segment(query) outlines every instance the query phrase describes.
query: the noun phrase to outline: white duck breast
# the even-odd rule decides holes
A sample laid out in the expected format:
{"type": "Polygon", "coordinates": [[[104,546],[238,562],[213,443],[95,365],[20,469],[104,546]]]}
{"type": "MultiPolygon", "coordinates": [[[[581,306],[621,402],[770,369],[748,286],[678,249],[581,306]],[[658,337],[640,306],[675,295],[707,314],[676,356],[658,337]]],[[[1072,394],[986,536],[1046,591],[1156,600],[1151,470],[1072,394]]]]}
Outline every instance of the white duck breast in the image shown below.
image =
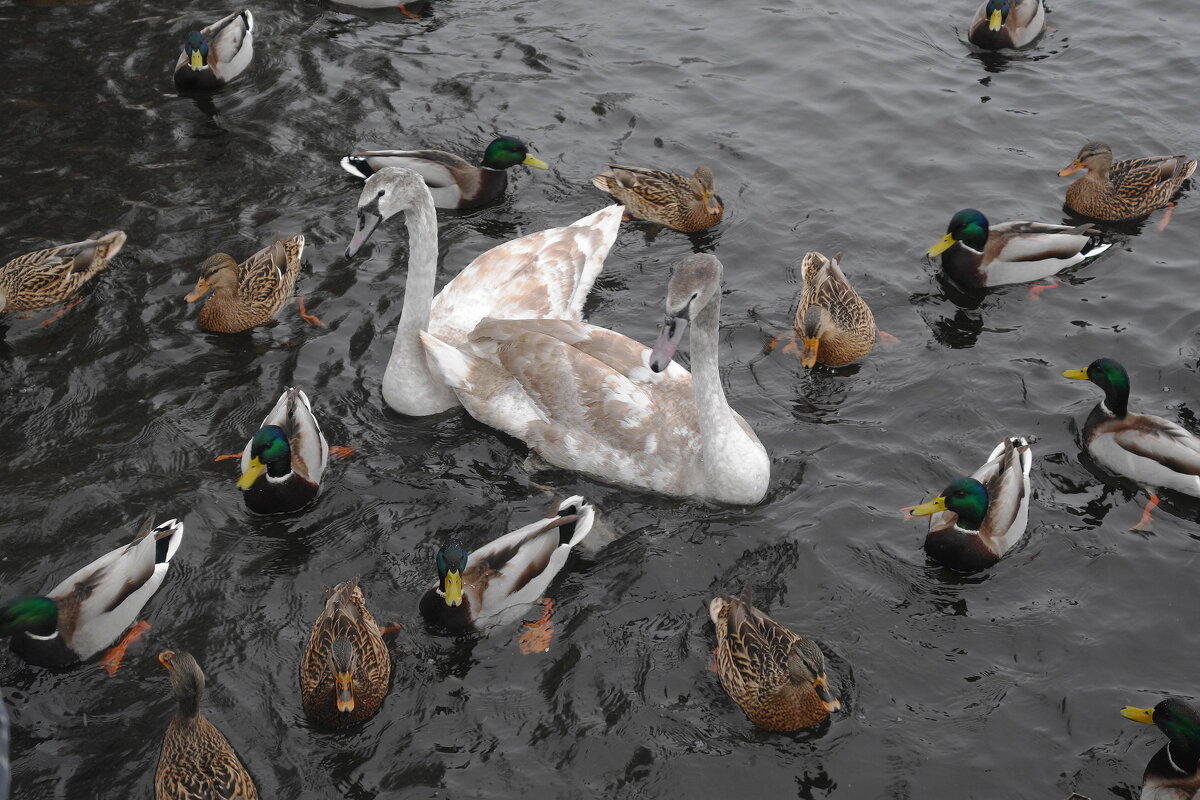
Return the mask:
{"type": "MultiPolygon", "coordinates": [[[[292,455],[294,469],[298,459],[302,464],[308,480],[318,484],[327,466],[329,450],[327,442],[312,411],[310,402],[303,390],[293,387],[284,391],[261,423],[260,428],[270,425],[278,426],[286,432],[292,455]]],[[[244,475],[250,467],[253,437],[246,444],[240,460],[241,471],[244,475]]]]}

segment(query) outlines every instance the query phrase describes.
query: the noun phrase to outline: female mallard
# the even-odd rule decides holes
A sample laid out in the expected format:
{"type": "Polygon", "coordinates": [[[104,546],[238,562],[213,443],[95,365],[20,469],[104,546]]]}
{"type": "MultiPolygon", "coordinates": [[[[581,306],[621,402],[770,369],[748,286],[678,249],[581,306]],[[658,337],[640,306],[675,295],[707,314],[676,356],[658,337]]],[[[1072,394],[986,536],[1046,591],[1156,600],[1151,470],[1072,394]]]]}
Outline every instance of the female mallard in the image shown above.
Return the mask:
{"type": "Polygon", "coordinates": [[[293,387],[285,391],[265,418],[260,428],[246,445],[241,456],[241,475],[237,482],[249,510],[261,514],[284,513],[300,509],[315,499],[328,461],[329,447],[313,414],[309,400],[303,390],[293,387]]]}
{"type": "Polygon", "coordinates": [[[124,231],[114,231],[105,235],[74,243],[37,251],[16,257],[0,267],[0,313],[10,310],[31,311],[66,302],[90,279],[108,266],[109,262],[120,252],[126,240],[124,231]]]}
{"type": "Polygon", "coordinates": [[[1142,800],[1200,800],[1200,712],[1180,699],[1168,698],[1152,708],[1125,707],[1120,713],[1128,719],[1157,726],[1168,738],[1168,744],[1158,750],[1147,765],[1143,777],[1142,800]]]}
{"type": "Polygon", "coordinates": [[[803,260],[803,286],[793,325],[803,342],[801,364],[809,369],[818,362],[830,366],[844,366],[866,355],[875,346],[877,331],[871,310],[851,285],[840,268],[841,252],[831,260],[816,252],[808,252],[803,260]]]}
{"type": "MultiPolygon", "coordinates": [[[[305,242],[304,235],[294,235],[281,240],[277,235],[271,245],[256,253],[239,265],[229,254],[219,253],[208,258],[201,266],[201,274],[194,289],[184,297],[188,303],[199,301],[209,290],[214,291],[199,312],[199,320],[202,327],[217,333],[235,333],[268,324],[292,295],[300,267],[300,258],[305,242]]],[[[321,326],[320,319],[307,313],[302,297],[299,297],[300,317],[310,324],[321,326]]]]}
{"type": "Polygon", "coordinates": [[[174,71],[174,80],[179,91],[212,91],[220,88],[245,70],[251,61],[253,53],[253,16],[249,10],[236,11],[199,31],[188,33],[174,71]]]}
{"type": "Polygon", "coordinates": [[[703,166],[697,168],[691,178],[666,171],[610,164],[611,169],[592,178],[593,185],[612,196],[625,206],[629,216],[657,223],[687,233],[705,230],[721,221],[723,214],[722,202],[715,192],[715,179],[710,169],[703,166]]]}
{"type": "Polygon", "coordinates": [[[1023,537],[1027,528],[1032,456],[1030,447],[1024,438],[1013,437],[1004,440],[993,450],[987,462],[970,477],[956,479],[933,501],[906,509],[906,517],[931,516],[924,547],[929,556],[948,568],[962,572],[976,572],[993,565],[1023,537]]]}
{"type": "MultiPolygon", "coordinates": [[[[131,543],[108,553],[67,577],[44,596],[18,597],[0,605],[0,635],[10,636],[12,649],[29,663],[50,667],[64,667],[88,658],[115,640],[133,624],[140,611],[164,580],[171,560],[181,543],[184,529],[183,522],[173,519],[154,526],[152,517],[142,525],[131,543]]],[[[148,624],[142,621],[106,656],[105,663],[111,675],[115,672],[126,646],[149,628],[148,624]]]]}
{"type": "Polygon", "coordinates": [[[469,551],[457,544],[449,544],[440,548],[435,559],[440,580],[425,593],[420,602],[420,612],[428,622],[460,633],[484,625],[506,624],[526,613],[530,605],[541,600],[551,581],[564,566],[570,550],[590,532],[594,519],[594,509],[579,495],[560,502],[554,515],[509,533],[473,551],[469,551]]]}
{"type": "Polygon", "coordinates": [[[388,691],[391,672],[391,658],[380,629],[368,608],[357,577],[331,588],[325,587],[325,607],[315,622],[301,662],[299,677],[303,707],[309,719],[326,727],[338,728],[364,722],[377,713],[388,691]]]}
{"type": "Polygon", "coordinates": [[[971,43],[981,48],[991,50],[1023,47],[1034,41],[1044,30],[1045,13],[1042,0],[986,0],[977,10],[970,25],[968,38],[971,43]]]}
{"type": "Polygon", "coordinates": [[[462,210],[473,209],[489,204],[503,193],[507,185],[507,169],[520,164],[539,169],[548,169],[548,165],[530,152],[522,141],[513,137],[505,136],[493,140],[484,151],[480,166],[474,166],[459,156],[441,150],[389,150],[356,152],[342,159],[341,166],[350,174],[365,179],[386,167],[406,168],[418,173],[429,188],[436,207],[462,210]]]}
{"type": "Polygon", "coordinates": [[[963,288],[974,289],[1039,280],[1095,257],[1109,248],[1111,244],[1100,241],[1100,232],[1088,225],[1074,227],[1034,222],[1012,221],[990,226],[985,216],[975,209],[962,209],[952,217],[945,235],[927,252],[930,257],[941,255],[942,272],[963,288]]]}
{"type": "Polygon", "coordinates": [[[1169,204],[1185,180],[1196,171],[1197,160],[1189,160],[1183,155],[1161,156],[1121,161],[1114,164],[1111,148],[1102,142],[1089,142],[1083,146],[1073,162],[1059,171],[1058,175],[1064,177],[1083,169],[1088,171],[1067,188],[1066,205],[1071,210],[1096,219],[1118,221],[1140,217],[1169,204]]]}
{"type": "Polygon", "coordinates": [[[205,676],[194,657],[187,652],[166,650],[158,654],[158,661],[170,672],[170,678],[179,706],[168,727],[161,746],[155,777],[155,800],[179,800],[183,798],[203,798],[207,800],[258,800],[258,794],[252,778],[226,738],[200,711],[200,702],[205,684],[205,676]]]}
{"type": "Polygon", "coordinates": [[[1085,368],[1062,372],[1064,378],[1092,381],[1104,391],[1105,397],[1088,415],[1082,434],[1084,445],[1096,462],[1109,471],[1137,482],[1151,489],[1150,499],[1136,528],[1149,525],[1152,510],[1160,501],[1154,489],[1164,487],[1200,498],[1200,439],[1176,423],[1158,416],[1128,412],[1129,378],[1124,366],[1111,359],[1099,358],[1085,368]]]}
{"type": "Polygon", "coordinates": [[[755,725],[770,731],[792,731],[820,724],[842,705],[830,690],[823,653],[813,640],[800,636],[782,626],[743,599],[719,594],[709,604],[710,616],[715,627],[717,643],[716,659],[718,675],[723,688],[755,725]]]}

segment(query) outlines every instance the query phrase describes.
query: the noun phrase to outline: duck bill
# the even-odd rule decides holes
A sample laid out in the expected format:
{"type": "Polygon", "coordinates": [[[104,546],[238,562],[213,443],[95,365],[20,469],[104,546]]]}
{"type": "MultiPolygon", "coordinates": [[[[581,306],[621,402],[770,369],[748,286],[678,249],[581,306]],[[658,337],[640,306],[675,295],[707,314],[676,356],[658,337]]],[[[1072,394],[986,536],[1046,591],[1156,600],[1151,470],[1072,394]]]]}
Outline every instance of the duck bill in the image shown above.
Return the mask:
{"type": "Polygon", "coordinates": [[[266,469],[266,464],[260,461],[258,457],[253,457],[247,469],[240,477],[237,482],[237,487],[244,492],[250,489],[266,469]]]}
{"type": "Polygon", "coordinates": [[[947,250],[954,245],[956,241],[950,233],[947,233],[934,245],[928,250],[927,255],[931,257],[939,255],[947,250]]]}
{"type": "Polygon", "coordinates": [[[998,31],[1001,29],[1003,21],[1002,14],[1000,9],[995,9],[990,14],[988,27],[990,31],[998,31]]]}
{"type": "Polygon", "coordinates": [[[814,682],[814,688],[820,700],[828,712],[832,713],[841,710],[841,705],[840,700],[833,696],[829,688],[826,675],[820,675],[814,682]]]}
{"type": "Polygon", "coordinates": [[[355,707],[355,701],[352,689],[352,675],[348,672],[335,672],[335,683],[336,705],[338,712],[347,713],[352,712],[355,707]]]}
{"type": "Polygon", "coordinates": [[[381,217],[373,212],[365,209],[359,209],[355,232],[346,250],[346,258],[353,258],[364,244],[368,241],[381,221],[381,217]]]}
{"type": "Polygon", "coordinates": [[[801,356],[801,363],[804,368],[811,369],[816,365],[820,341],[817,337],[803,337],[803,348],[801,356]]]}
{"type": "Polygon", "coordinates": [[[528,153],[522,163],[527,166],[538,169],[544,170],[548,170],[548,164],[531,153],[528,153]]]}
{"type": "Polygon", "coordinates": [[[1153,714],[1154,708],[1147,708],[1125,707],[1120,712],[1123,717],[1138,722],[1146,724],[1154,724],[1153,714]]]}
{"type": "Polygon", "coordinates": [[[462,585],[462,576],[460,572],[456,570],[447,572],[444,582],[443,589],[446,605],[452,607],[457,607],[461,605],[463,596],[462,585]]]}
{"type": "Polygon", "coordinates": [[[669,317],[664,323],[650,353],[649,366],[653,372],[660,373],[666,370],[678,349],[687,327],[688,322],[685,318],[677,317],[669,317]]]}
{"type": "Polygon", "coordinates": [[[1057,174],[1061,177],[1066,177],[1085,168],[1083,164],[1077,160],[1066,167],[1059,170],[1057,174]]]}
{"type": "Polygon", "coordinates": [[[204,57],[200,50],[198,49],[190,51],[189,62],[189,66],[194,70],[199,70],[205,68],[204,57]]]}
{"type": "Polygon", "coordinates": [[[941,512],[946,510],[945,500],[945,496],[939,496],[927,503],[904,509],[906,513],[906,518],[910,518],[918,516],[926,516],[941,512]]]}
{"type": "Polygon", "coordinates": [[[1086,368],[1081,369],[1067,370],[1061,373],[1062,376],[1069,379],[1084,380],[1088,380],[1089,376],[1086,368]]]}
{"type": "Polygon", "coordinates": [[[187,294],[184,298],[186,302],[191,303],[198,301],[212,288],[211,284],[206,280],[200,279],[193,290],[187,294]]]}
{"type": "Polygon", "coordinates": [[[707,212],[711,215],[717,215],[721,213],[721,206],[715,192],[705,192],[703,197],[707,212]]]}

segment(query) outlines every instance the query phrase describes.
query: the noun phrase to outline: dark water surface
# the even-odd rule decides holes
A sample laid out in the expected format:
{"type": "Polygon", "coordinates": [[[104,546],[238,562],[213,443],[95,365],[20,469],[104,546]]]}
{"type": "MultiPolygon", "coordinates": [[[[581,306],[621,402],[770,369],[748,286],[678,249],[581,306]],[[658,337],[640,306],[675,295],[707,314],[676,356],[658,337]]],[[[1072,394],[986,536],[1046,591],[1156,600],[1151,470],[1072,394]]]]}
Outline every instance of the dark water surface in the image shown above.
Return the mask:
{"type": "Polygon", "coordinates": [[[6,256],[120,227],[130,236],[123,254],[85,290],[85,301],[47,329],[11,314],[0,323],[0,381],[5,397],[0,453],[0,595],[38,592],[130,537],[146,513],[186,520],[185,541],[145,615],[154,626],[113,679],[91,664],[53,673],[0,653],[0,686],[12,717],[15,798],[151,798],[154,761],[175,701],[154,654],[168,646],[193,651],[208,673],[207,714],[235,744],[266,798],[742,797],[871,798],[1132,798],[1161,735],[1120,718],[1119,707],[1199,695],[1195,598],[1200,507],[1169,496],[1151,534],[1129,532],[1144,498],[1081,460],[1076,433],[1100,391],[1058,375],[1107,354],[1130,367],[1135,408],[1193,423],[1199,389],[1198,197],[1184,197],[1169,228],[1126,226],[1120,247],[1034,301],[1020,285],[969,298],[948,291],[922,256],[957,209],[973,205],[994,219],[1063,220],[1061,168],[1088,138],[1108,140],[1119,158],[1200,150],[1195,0],[1054,2],[1040,43],[1015,57],[971,55],[964,33],[975,3],[587,3],[442,0],[421,21],[310,2],[261,2],[253,68],[209,104],[175,95],[170,74],[183,34],[228,13],[229,6],[103,0],[88,5],[0,7],[5,146],[0,153],[0,231],[6,256]],[[677,502],[523,467],[524,449],[457,412],[415,421],[384,410],[379,388],[405,286],[403,223],[386,224],[356,263],[343,260],[359,187],[336,164],[353,147],[440,147],[472,155],[497,134],[519,135],[553,167],[547,174],[518,169],[503,203],[469,215],[441,215],[442,283],[482,250],[526,232],[564,224],[607,204],[587,180],[607,159],[684,170],[711,165],[728,212],[718,229],[694,237],[625,224],[589,304],[589,320],[650,342],[672,263],[695,248],[714,251],[727,266],[721,354],[728,398],[757,431],[774,460],[769,498],[750,510],[677,502]],[[416,611],[439,545],[452,533],[475,545],[538,517],[550,502],[534,481],[591,499],[603,518],[555,586],[557,639],[547,655],[521,656],[514,627],[459,640],[426,632],[416,611]],[[713,640],[708,598],[747,584],[760,607],[827,646],[846,708],[826,729],[793,736],[756,732],[707,671],[713,640]],[[310,730],[301,713],[295,672],[325,584],[359,574],[380,621],[396,621],[394,685],[381,713],[358,733],[331,735],[310,730]],[[981,577],[961,578],[925,562],[922,523],[904,523],[895,509],[928,499],[1012,433],[1036,437],[1029,539],[981,577]],[[212,457],[240,449],[286,385],[306,388],[331,443],[353,445],[359,455],[333,464],[318,504],[298,515],[256,519],[243,508],[232,465],[212,457]],[[308,328],[289,307],[276,326],[235,337],[204,333],[183,298],[209,253],[252,254],[277,232],[307,235],[301,286],[328,328],[308,328]],[[763,352],[788,321],[807,249],[837,252],[883,328],[899,338],[853,367],[803,374],[794,355],[763,352]]]}

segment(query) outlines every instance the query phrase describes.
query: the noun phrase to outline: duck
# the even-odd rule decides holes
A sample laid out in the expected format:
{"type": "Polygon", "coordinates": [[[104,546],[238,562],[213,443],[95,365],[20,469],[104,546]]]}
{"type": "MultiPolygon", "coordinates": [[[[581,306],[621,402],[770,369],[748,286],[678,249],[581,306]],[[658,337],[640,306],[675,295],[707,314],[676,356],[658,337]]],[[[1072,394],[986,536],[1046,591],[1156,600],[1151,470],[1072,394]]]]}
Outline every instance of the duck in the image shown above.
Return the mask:
{"type": "Polygon", "coordinates": [[[817,362],[834,367],[847,365],[863,357],[873,349],[878,334],[871,309],[852,287],[840,267],[842,252],[830,260],[817,251],[806,253],[802,263],[803,285],[793,325],[803,344],[801,363],[806,368],[813,368],[817,362]]]}
{"type": "Polygon", "coordinates": [[[252,778],[229,741],[200,711],[200,703],[205,685],[205,676],[194,656],[184,651],[165,650],[159,653],[158,662],[169,671],[171,685],[178,701],[178,708],[168,727],[161,746],[154,779],[156,800],[176,800],[180,798],[204,798],[208,800],[258,800],[259,795],[252,778]]]}
{"type": "Polygon", "coordinates": [[[1011,221],[992,226],[980,211],[968,208],[956,212],[950,221],[946,234],[927,252],[931,258],[940,255],[943,273],[963,289],[978,289],[1040,280],[1096,257],[1110,248],[1112,244],[1101,240],[1101,232],[1090,225],[1073,227],[1039,222],[1011,221]]]}
{"type": "Polygon", "coordinates": [[[440,150],[386,150],[357,152],[343,158],[340,164],[346,172],[364,180],[385,167],[406,168],[419,173],[429,188],[436,208],[470,210],[490,204],[504,193],[507,185],[507,170],[519,164],[542,170],[548,169],[548,164],[529,151],[525,143],[515,137],[503,136],[492,141],[484,151],[479,166],[474,166],[460,156],[440,150]]]}
{"type": "Polygon", "coordinates": [[[425,330],[448,343],[461,344],[484,317],[581,319],[583,304],[615,240],[623,211],[621,205],[608,206],[565,227],[539,231],[494,247],[473,260],[435,295],[438,245],[436,211],[431,193],[417,171],[387,166],[367,179],[359,200],[357,227],[345,254],[352,259],[382,221],[404,211],[409,238],[408,275],[400,320],[383,380],[382,395],[389,408],[408,416],[424,416],[443,412],[461,405],[454,392],[433,376],[420,335],[425,330]]]}
{"type": "Polygon", "coordinates": [[[1082,170],[1087,172],[1071,184],[1066,191],[1066,206],[1072,211],[1098,220],[1117,221],[1139,218],[1170,204],[1183,182],[1196,171],[1197,161],[1180,154],[1119,161],[1114,164],[1111,148],[1103,142],[1093,141],[1085,144],[1071,164],[1057,172],[1061,178],[1082,170]]]}
{"type": "Polygon", "coordinates": [[[301,509],[316,498],[329,459],[329,447],[312,410],[309,398],[301,389],[292,386],[283,392],[241,454],[241,474],[237,482],[247,508],[258,514],[286,513],[301,509]]]}
{"type": "Polygon", "coordinates": [[[592,182],[595,187],[609,194],[625,206],[628,214],[632,217],[660,224],[685,233],[692,233],[708,229],[721,221],[724,210],[721,199],[716,195],[714,174],[707,166],[699,166],[690,177],[663,170],[626,166],[608,163],[610,169],[593,177],[592,182]]]}
{"type": "Polygon", "coordinates": [[[367,606],[358,578],[354,577],[331,588],[322,587],[325,599],[324,608],[314,623],[301,663],[299,675],[302,704],[307,717],[316,724],[331,728],[341,728],[365,722],[377,713],[388,691],[391,673],[391,657],[380,628],[367,606]]]}
{"type": "Polygon", "coordinates": [[[721,685],[753,724],[768,731],[793,731],[821,724],[842,707],[840,701],[831,691],[824,655],[815,641],[797,634],[777,622],[743,598],[720,594],[709,603],[709,613],[716,632],[716,669],[721,685]]]}
{"type": "Polygon", "coordinates": [[[504,535],[472,551],[453,541],[440,547],[435,559],[439,579],[422,596],[419,606],[420,613],[429,624],[458,633],[509,624],[524,615],[531,605],[540,601],[554,577],[563,569],[571,549],[585,538],[593,527],[595,509],[577,494],[559,502],[550,515],[504,535]]]}
{"type": "Polygon", "coordinates": [[[96,235],[82,241],[26,253],[10,260],[0,268],[0,313],[12,310],[33,311],[67,302],[92,278],[107,267],[124,246],[127,237],[124,231],[116,230],[103,235],[96,235]]]}
{"type": "Polygon", "coordinates": [[[1166,698],[1151,708],[1124,707],[1120,713],[1127,719],[1157,726],[1168,738],[1168,743],[1158,750],[1147,765],[1143,777],[1142,800],[1200,800],[1200,711],[1179,698],[1166,698]]]}
{"type": "MultiPolygon", "coordinates": [[[[156,525],[150,517],[139,528],[132,542],[103,555],[65,578],[45,595],[16,597],[0,605],[0,635],[9,637],[12,650],[26,662],[42,667],[61,668],[86,660],[113,642],[134,623],[141,610],[165,580],[171,561],[183,540],[184,526],[181,520],[171,519],[156,525]]],[[[150,626],[142,622],[119,644],[105,664],[113,674],[127,646],[150,626]]]]}
{"type": "Polygon", "coordinates": [[[1103,390],[1104,398],[1087,417],[1082,433],[1085,448],[1098,464],[1110,472],[1134,481],[1150,489],[1150,499],[1135,530],[1149,526],[1151,511],[1161,502],[1155,490],[1162,487],[1200,498],[1200,438],[1174,422],[1155,415],[1131,413],[1128,409],[1130,382],[1126,369],[1114,359],[1103,357],[1095,360],[1085,368],[1063,371],[1063,378],[1091,381],[1103,390]]]}
{"type": "Polygon", "coordinates": [[[191,31],[186,38],[174,70],[174,81],[178,91],[193,92],[206,92],[220,89],[247,69],[253,56],[254,20],[250,10],[239,10],[198,31],[191,31]]]}
{"type": "MultiPolygon", "coordinates": [[[[190,304],[202,299],[211,289],[212,294],[200,309],[199,320],[201,327],[216,333],[238,333],[270,323],[276,314],[292,296],[299,271],[305,240],[304,235],[293,235],[283,239],[276,235],[273,243],[239,264],[227,253],[216,253],[201,264],[201,274],[194,289],[183,298],[190,304]]],[[[310,324],[320,326],[321,320],[307,313],[302,296],[299,301],[301,318],[310,324]]]]}
{"type": "Polygon", "coordinates": [[[1024,437],[1009,437],[999,443],[984,464],[970,476],[955,479],[932,501],[906,509],[906,518],[930,515],[929,528],[924,544],[927,554],[944,566],[959,572],[974,573],[994,565],[1024,537],[1027,528],[1030,493],[1031,448],[1024,437]]]}
{"type": "Polygon", "coordinates": [[[1033,42],[1042,32],[1045,26],[1045,12],[1042,0],[985,0],[976,11],[970,25],[968,38],[971,43],[983,49],[992,50],[1021,48],[1033,42]]]}
{"type": "Polygon", "coordinates": [[[465,409],[477,420],[522,441],[546,462],[609,483],[670,496],[735,505],[754,505],[764,498],[769,484],[770,458],[751,427],[727,402],[718,365],[720,304],[723,266],[715,256],[697,253],[677,262],[666,292],[666,319],[653,348],[598,326],[557,319],[485,320],[472,331],[463,347],[442,341],[432,331],[420,334],[435,374],[456,392],[465,409]],[[690,329],[692,374],[673,361],[674,354],[690,329]]]}

